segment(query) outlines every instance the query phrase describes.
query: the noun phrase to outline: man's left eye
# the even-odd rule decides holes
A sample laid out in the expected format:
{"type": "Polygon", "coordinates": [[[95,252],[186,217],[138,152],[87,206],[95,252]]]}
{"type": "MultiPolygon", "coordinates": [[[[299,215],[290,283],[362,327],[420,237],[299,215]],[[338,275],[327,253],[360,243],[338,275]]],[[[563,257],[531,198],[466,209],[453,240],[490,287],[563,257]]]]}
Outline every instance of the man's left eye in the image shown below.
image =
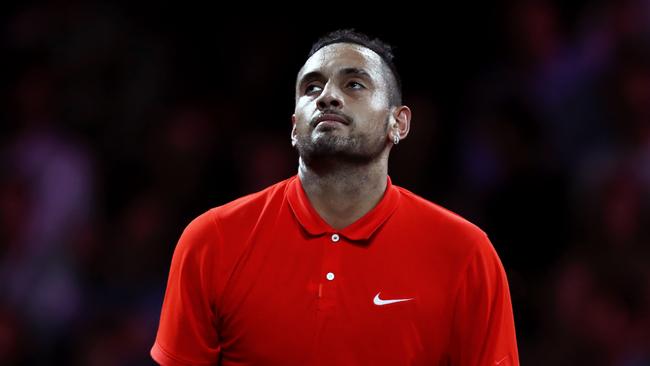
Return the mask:
{"type": "Polygon", "coordinates": [[[348,87],[352,88],[353,89],[359,89],[366,88],[361,84],[357,82],[353,81],[348,83],[348,87]]]}

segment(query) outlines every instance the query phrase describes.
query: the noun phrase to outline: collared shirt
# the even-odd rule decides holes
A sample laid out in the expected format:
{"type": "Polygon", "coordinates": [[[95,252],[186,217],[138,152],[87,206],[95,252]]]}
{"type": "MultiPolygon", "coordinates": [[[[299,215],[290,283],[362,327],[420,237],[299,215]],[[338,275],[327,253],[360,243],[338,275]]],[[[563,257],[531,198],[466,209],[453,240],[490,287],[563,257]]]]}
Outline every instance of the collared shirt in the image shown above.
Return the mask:
{"type": "Polygon", "coordinates": [[[344,229],[336,230],[325,222],[311,205],[298,177],[294,176],[264,190],[208,211],[190,223],[180,238],[173,257],[157,337],[151,352],[153,358],[162,365],[422,365],[519,365],[510,296],[503,266],[484,232],[464,219],[402,188],[392,185],[389,177],[383,198],[371,211],[344,229]]]}

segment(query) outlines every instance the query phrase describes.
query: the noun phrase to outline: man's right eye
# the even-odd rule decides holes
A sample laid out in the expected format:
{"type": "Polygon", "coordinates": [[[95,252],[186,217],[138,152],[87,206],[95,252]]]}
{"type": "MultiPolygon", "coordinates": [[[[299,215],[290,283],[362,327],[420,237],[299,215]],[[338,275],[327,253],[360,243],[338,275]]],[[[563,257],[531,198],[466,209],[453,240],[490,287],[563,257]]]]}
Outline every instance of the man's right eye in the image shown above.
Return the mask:
{"type": "Polygon", "coordinates": [[[305,89],[305,94],[312,94],[317,92],[321,90],[322,89],[319,85],[315,84],[309,84],[305,89]]]}

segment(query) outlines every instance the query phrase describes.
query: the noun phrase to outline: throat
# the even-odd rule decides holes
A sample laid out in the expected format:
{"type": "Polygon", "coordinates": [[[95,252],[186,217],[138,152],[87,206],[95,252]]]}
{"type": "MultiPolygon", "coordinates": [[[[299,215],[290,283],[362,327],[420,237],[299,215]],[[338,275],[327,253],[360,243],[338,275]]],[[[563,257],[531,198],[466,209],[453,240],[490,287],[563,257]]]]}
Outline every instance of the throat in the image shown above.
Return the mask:
{"type": "Polygon", "coordinates": [[[341,170],[327,174],[319,174],[306,166],[301,162],[299,170],[299,178],[310,202],[321,218],[333,228],[337,230],[343,229],[358,220],[375,207],[383,196],[387,182],[387,171],[380,166],[373,169],[353,169],[341,170]]]}

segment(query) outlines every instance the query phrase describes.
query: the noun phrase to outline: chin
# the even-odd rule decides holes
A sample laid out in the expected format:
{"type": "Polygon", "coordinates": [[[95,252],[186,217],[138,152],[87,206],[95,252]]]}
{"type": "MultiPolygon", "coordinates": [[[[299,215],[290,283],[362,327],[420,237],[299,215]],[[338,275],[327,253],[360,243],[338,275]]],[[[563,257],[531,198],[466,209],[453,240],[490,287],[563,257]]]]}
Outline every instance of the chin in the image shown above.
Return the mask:
{"type": "Polygon", "coordinates": [[[312,137],[310,144],[313,151],[332,151],[330,152],[344,151],[348,149],[349,142],[347,138],[338,134],[330,133],[325,133],[323,134],[317,134],[312,137]]]}

